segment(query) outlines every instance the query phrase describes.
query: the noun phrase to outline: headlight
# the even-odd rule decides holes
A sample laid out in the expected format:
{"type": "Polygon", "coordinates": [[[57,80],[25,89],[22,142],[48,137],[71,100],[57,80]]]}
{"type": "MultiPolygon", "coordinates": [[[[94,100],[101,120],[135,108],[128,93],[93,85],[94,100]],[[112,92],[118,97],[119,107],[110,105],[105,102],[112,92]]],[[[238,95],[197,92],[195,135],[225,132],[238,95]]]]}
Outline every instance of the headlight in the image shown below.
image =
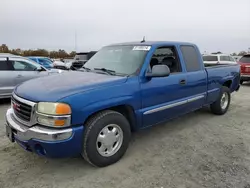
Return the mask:
{"type": "Polygon", "coordinates": [[[71,109],[69,105],[68,104],[60,103],[41,102],[39,102],[37,108],[37,119],[38,123],[42,124],[42,125],[55,127],[68,126],[70,125],[71,115],[71,109]]]}
{"type": "Polygon", "coordinates": [[[71,109],[69,105],[68,104],[60,103],[41,102],[37,104],[39,105],[38,106],[37,110],[40,114],[41,113],[52,115],[67,115],[71,114],[71,109]]]}

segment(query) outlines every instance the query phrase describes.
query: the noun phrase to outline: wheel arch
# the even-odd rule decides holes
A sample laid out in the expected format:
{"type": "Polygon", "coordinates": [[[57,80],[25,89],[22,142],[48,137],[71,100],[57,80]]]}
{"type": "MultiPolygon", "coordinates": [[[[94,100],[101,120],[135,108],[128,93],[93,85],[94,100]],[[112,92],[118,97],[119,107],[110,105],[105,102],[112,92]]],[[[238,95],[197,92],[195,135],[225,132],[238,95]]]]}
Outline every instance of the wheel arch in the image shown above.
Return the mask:
{"type": "Polygon", "coordinates": [[[104,111],[109,110],[115,111],[123,115],[128,121],[129,122],[131,131],[135,131],[136,129],[136,117],[135,112],[133,106],[126,104],[120,104],[122,105],[117,105],[102,109],[99,110],[92,113],[88,115],[89,116],[85,119],[84,124],[90,119],[94,116],[100,112],[104,111]]]}

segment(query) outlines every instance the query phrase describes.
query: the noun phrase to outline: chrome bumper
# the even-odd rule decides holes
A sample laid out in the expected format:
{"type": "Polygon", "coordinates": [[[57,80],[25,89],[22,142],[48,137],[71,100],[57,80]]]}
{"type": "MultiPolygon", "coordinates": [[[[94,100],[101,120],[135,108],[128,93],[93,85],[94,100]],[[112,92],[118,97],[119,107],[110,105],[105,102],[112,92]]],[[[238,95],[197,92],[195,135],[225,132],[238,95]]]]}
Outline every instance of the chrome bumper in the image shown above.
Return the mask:
{"type": "Polygon", "coordinates": [[[241,77],[246,78],[250,78],[250,74],[241,74],[241,77]]]}
{"type": "Polygon", "coordinates": [[[32,139],[37,139],[47,141],[58,141],[67,139],[71,137],[72,135],[72,128],[60,129],[45,128],[43,127],[38,126],[28,127],[17,121],[14,117],[13,112],[13,108],[12,110],[11,108],[7,110],[6,117],[7,126],[10,126],[13,130],[13,132],[16,138],[20,140],[25,141],[32,139]]]}

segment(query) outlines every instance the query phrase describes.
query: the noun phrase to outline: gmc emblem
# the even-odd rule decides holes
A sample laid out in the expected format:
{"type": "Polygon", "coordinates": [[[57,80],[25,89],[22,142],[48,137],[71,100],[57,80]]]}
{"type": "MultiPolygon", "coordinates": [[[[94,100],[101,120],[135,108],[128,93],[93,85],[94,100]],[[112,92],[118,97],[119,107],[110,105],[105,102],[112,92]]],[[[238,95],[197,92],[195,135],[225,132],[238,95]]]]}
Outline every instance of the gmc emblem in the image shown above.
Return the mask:
{"type": "Polygon", "coordinates": [[[20,107],[19,109],[20,105],[14,102],[12,102],[13,109],[20,111],[20,107]]]}

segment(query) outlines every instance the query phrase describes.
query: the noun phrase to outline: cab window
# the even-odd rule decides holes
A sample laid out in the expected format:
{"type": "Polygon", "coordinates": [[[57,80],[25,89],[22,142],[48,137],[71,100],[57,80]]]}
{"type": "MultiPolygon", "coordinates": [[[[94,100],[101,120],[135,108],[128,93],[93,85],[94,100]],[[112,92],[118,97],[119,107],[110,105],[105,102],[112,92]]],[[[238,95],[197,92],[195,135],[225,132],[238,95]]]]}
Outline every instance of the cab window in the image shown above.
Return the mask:
{"type": "Polygon", "coordinates": [[[176,51],[175,47],[171,46],[167,46],[165,47],[161,47],[156,49],[151,59],[150,64],[149,71],[151,71],[153,66],[158,65],[162,65],[160,64],[166,65],[169,67],[170,71],[171,74],[176,73],[182,72],[181,65],[177,54],[176,51]]]}
{"type": "Polygon", "coordinates": [[[33,71],[37,69],[37,67],[33,65],[23,61],[12,61],[13,70],[18,71],[33,71]]]}

